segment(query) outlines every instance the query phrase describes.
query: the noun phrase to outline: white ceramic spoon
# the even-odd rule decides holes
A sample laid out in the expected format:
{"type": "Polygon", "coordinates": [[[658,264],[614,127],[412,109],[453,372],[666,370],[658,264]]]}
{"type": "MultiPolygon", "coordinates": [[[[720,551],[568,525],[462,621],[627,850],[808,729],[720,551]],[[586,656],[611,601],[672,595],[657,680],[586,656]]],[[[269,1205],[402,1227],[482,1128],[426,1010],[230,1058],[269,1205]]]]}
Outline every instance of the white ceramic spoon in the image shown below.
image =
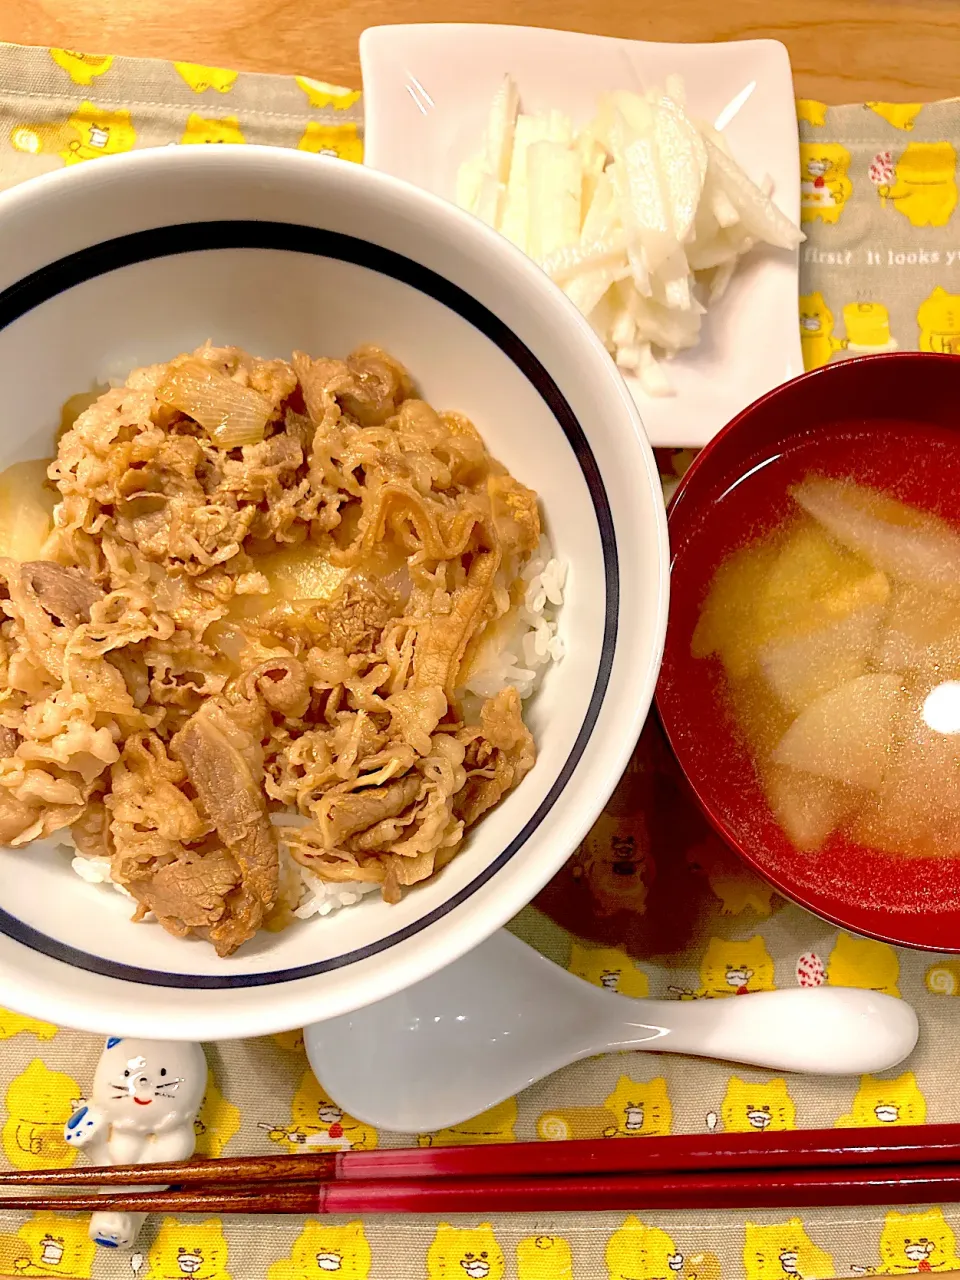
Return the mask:
{"type": "Polygon", "coordinates": [[[503,930],[470,953],[419,984],[357,1012],[305,1028],[306,1051],[315,1073],[343,1111],[382,1130],[415,1133],[448,1127],[480,1113],[568,1063],[617,1050],[655,1050],[715,1058],[776,1070],[832,1075],[873,1073],[893,1067],[912,1052],[919,1034],[915,1011],[904,1001],[870,991],[831,987],[797,988],[725,998],[681,1002],[631,999],[597,988],[567,972],[503,930]]]}

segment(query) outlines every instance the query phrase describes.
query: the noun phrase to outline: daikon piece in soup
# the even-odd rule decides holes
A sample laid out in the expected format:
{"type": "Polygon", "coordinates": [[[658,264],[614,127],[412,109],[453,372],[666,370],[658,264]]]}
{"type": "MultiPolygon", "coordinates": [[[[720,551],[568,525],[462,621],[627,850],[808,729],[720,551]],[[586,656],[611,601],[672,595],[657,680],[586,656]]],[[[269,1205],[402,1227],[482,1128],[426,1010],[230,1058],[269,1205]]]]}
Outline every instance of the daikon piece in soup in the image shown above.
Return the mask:
{"type": "Polygon", "coordinates": [[[895,855],[946,856],[960,854],[960,525],[870,485],[812,471],[784,485],[779,520],[725,556],[713,574],[692,639],[693,657],[720,661],[729,713],[753,763],[772,813],[795,848],[813,853],[840,839],[895,855]]]}

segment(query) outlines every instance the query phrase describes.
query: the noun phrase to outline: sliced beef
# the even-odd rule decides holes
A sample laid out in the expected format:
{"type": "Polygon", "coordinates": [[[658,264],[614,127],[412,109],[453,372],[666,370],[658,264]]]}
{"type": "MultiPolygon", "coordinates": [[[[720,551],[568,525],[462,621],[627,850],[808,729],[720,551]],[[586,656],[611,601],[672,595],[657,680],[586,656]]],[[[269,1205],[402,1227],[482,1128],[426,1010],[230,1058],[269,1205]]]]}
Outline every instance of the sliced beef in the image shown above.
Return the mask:
{"type": "Polygon", "coordinates": [[[299,660],[291,656],[283,656],[263,662],[248,675],[247,682],[259,693],[270,708],[285,716],[298,718],[304,715],[310,703],[310,689],[305,668],[299,660]]]}
{"type": "Polygon", "coordinates": [[[22,577],[25,588],[34,595],[45,612],[62,625],[71,628],[90,621],[90,609],[105,593],[80,570],[67,568],[50,561],[25,562],[21,568],[22,577]]]}
{"type": "Polygon", "coordinates": [[[420,774],[414,773],[389,784],[335,795],[327,802],[325,818],[321,824],[327,847],[336,847],[351,836],[389,818],[399,816],[417,797],[421,782],[420,774]]]}
{"type": "Polygon", "coordinates": [[[240,886],[230,899],[230,917],[212,925],[209,933],[220,954],[228,954],[256,932],[277,898],[279,875],[279,854],[275,831],[268,818],[265,799],[259,779],[255,779],[246,760],[218,726],[202,713],[195,714],[171,741],[172,752],[182,764],[202,806],[239,868],[240,886]]]}
{"type": "MultiPolygon", "coordinates": [[[[211,930],[229,913],[226,899],[240,886],[241,874],[237,861],[227,849],[217,849],[201,853],[185,850],[182,857],[158,869],[150,878],[133,882],[131,888],[141,905],[153,912],[168,931],[181,936],[191,930],[211,930]]],[[[237,946],[248,937],[249,933],[236,942],[237,946]]]]}
{"type": "Polygon", "coordinates": [[[87,803],[84,811],[72,826],[71,831],[76,848],[83,856],[112,858],[115,851],[110,832],[110,816],[101,798],[93,796],[87,803]]]}
{"type": "Polygon", "coordinates": [[[7,788],[0,788],[0,845],[10,846],[13,841],[36,822],[40,812],[39,805],[31,805],[17,798],[7,788]]]}
{"type": "Polygon", "coordinates": [[[395,414],[400,404],[413,394],[413,385],[404,367],[376,347],[365,346],[358,349],[344,361],[326,358],[314,360],[300,352],[294,352],[293,365],[298,377],[309,416],[318,425],[323,422],[331,399],[335,399],[341,410],[362,426],[380,425],[395,414]]]}
{"type": "Polygon", "coordinates": [[[458,736],[466,748],[464,764],[468,779],[454,799],[454,812],[468,827],[498,802],[502,796],[518,784],[535,764],[536,750],[532,736],[523,722],[520,696],[514,688],[507,688],[483,704],[480,727],[464,730],[458,736]]]}

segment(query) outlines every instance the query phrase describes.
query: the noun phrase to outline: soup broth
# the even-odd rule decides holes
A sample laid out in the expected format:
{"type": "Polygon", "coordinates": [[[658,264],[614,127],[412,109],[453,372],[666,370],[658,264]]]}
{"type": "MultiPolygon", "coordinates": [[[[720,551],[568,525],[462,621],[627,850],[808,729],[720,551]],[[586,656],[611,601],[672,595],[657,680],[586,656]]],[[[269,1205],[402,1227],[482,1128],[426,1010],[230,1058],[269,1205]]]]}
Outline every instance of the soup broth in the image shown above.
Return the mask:
{"type": "Polygon", "coordinates": [[[855,878],[866,901],[881,893],[884,874],[863,878],[864,865],[896,862],[911,880],[931,860],[947,874],[954,899],[960,854],[960,469],[955,436],[931,427],[885,423],[882,442],[868,425],[840,427],[813,440],[799,436],[784,453],[753,459],[710,516],[709,535],[689,539],[674,569],[700,578],[694,613],[678,620],[689,638],[691,695],[702,708],[703,751],[726,752],[723,818],[774,861],[808,855],[810,881],[825,877],[850,890],[855,878]]]}

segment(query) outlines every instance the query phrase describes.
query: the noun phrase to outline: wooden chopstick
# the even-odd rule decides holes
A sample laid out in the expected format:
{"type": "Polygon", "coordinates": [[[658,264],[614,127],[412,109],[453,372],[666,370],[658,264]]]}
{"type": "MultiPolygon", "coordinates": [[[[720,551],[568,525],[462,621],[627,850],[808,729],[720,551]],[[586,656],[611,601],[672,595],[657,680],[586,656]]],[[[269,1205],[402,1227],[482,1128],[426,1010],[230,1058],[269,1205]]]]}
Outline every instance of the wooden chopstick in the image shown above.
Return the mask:
{"type": "Polygon", "coordinates": [[[631,1174],[496,1178],[390,1179],[379,1182],[290,1183],[278,1186],[259,1183],[209,1189],[202,1187],[157,1192],[12,1196],[0,1196],[0,1208],[136,1212],[288,1214],[469,1213],[669,1209],[742,1209],[903,1204],[960,1200],[960,1167],[940,1164],[888,1168],[860,1167],[758,1171],[728,1170],[720,1172],[639,1175],[631,1174]]]}
{"type": "Polygon", "coordinates": [[[814,1168],[830,1169],[948,1164],[960,1165],[960,1123],[878,1129],[800,1130],[771,1134],[682,1135],[641,1140],[581,1140],[441,1148],[383,1148],[371,1151],[237,1157],[181,1163],[0,1172],[0,1186],[41,1185],[53,1187],[125,1186],[164,1183],[185,1187],[212,1183],[253,1183],[322,1182],[503,1178],[598,1175],[694,1173],[705,1168],[714,1172],[814,1168]]]}
{"type": "Polygon", "coordinates": [[[245,1182],[295,1182],[307,1180],[321,1182],[340,1178],[337,1161],[343,1158],[340,1154],[311,1153],[302,1155],[263,1156],[241,1157],[123,1166],[86,1167],[32,1171],[0,1171],[0,1186],[34,1185],[82,1187],[173,1183],[179,1186],[229,1182],[239,1179],[245,1182]]]}

